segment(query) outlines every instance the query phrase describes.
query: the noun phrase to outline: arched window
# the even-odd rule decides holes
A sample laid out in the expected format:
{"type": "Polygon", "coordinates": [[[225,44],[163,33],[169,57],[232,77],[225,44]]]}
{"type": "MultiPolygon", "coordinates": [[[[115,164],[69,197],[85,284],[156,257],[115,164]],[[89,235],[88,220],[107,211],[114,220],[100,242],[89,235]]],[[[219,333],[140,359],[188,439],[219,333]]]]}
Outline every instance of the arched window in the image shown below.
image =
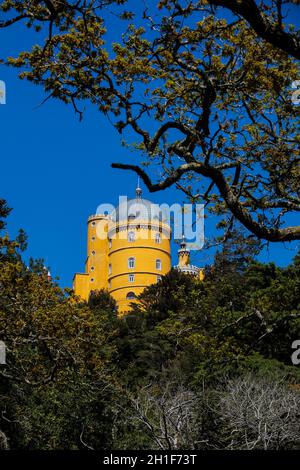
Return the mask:
{"type": "Polygon", "coordinates": [[[135,268],[135,259],[134,257],[130,257],[129,259],[128,257],[128,268],[133,269],[131,268],[135,268]]]}
{"type": "Polygon", "coordinates": [[[159,244],[161,243],[161,237],[160,233],[156,233],[155,238],[155,242],[159,244]]]}
{"type": "Polygon", "coordinates": [[[156,268],[157,270],[161,270],[162,268],[162,263],[160,259],[156,259],[156,268]]]}
{"type": "Polygon", "coordinates": [[[127,301],[128,300],[132,300],[136,298],[136,296],[134,292],[128,292],[126,296],[127,301]]]}
{"type": "Polygon", "coordinates": [[[134,242],[135,240],[135,233],[132,231],[128,233],[128,242],[134,242]]]}

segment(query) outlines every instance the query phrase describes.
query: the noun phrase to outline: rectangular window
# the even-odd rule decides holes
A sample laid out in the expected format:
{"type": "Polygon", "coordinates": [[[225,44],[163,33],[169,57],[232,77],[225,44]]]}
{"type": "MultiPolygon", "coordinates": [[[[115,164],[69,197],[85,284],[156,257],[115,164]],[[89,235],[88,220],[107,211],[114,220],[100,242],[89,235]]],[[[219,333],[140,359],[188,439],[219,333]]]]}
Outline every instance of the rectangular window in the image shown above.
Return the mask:
{"type": "Polygon", "coordinates": [[[134,275],[133,274],[129,274],[128,278],[129,282],[134,282],[134,275]]]}
{"type": "Polygon", "coordinates": [[[135,258],[132,257],[128,259],[128,268],[132,269],[133,268],[135,267],[135,258]]]}
{"type": "Polygon", "coordinates": [[[130,242],[134,242],[135,240],[135,233],[133,232],[129,232],[128,235],[128,241],[130,242]]]}
{"type": "Polygon", "coordinates": [[[113,265],[109,264],[108,269],[108,273],[111,274],[112,272],[112,266],[113,265]]]}
{"type": "Polygon", "coordinates": [[[160,259],[156,259],[156,268],[157,270],[161,270],[162,264],[160,259]]]}

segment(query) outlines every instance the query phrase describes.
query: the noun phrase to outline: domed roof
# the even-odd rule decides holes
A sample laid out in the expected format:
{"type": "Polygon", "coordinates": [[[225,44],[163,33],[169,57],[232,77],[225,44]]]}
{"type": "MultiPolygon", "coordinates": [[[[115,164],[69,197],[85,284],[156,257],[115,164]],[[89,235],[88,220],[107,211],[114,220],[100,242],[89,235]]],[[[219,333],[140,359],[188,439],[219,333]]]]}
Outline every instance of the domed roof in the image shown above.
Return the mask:
{"type": "Polygon", "coordinates": [[[135,198],[133,199],[126,200],[119,205],[111,214],[111,218],[113,222],[130,221],[144,221],[149,222],[154,221],[167,222],[165,214],[160,209],[159,205],[155,204],[148,200],[143,198],[135,198]]]}
{"type": "Polygon", "coordinates": [[[168,215],[165,211],[161,209],[159,205],[152,202],[146,199],[140,197],[141,191],[139,187],[138,187],[136,192],[137,196],[136,198],[130,199],[125,198],[121,203],[111,214],[111,219],[113,222],[130,221],[137,221],[152,222],[156,221],[164,223],[168,223],[168,215]]]}

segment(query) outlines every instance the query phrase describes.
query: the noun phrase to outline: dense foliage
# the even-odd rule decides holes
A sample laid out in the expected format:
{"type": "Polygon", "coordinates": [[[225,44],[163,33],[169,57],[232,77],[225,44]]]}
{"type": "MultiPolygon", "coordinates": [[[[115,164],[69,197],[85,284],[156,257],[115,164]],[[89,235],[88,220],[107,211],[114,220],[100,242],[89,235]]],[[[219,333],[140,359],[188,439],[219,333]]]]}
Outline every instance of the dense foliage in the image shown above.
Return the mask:
{"type": "MultiPolygon", "coordinates": [[[[300,256],[287,268],[255,262],[249,254],[244,256],[228,240],[212,266],[206,268],[206,279],[202,282],[173,270],[155,285],[147,287],[130,313],[121,318],[117,317],[115,303],[107,292],[94,292],[88,303],[82,302],[69,290],[63,290],[49,278],[41,263],[32,261],[27,268],[22,259],[22,250],[26,245],[26,236],[21,232],[17,240],[10,240],[6,234],[1,237],[0,266],[0,338],[7,346],[7,365],[0,365],[0,447],[15,449],[122,449],[127,448],[189,449],[282,449],[299,447],[300,369],[291,362],[293,340],[300,339],[300,256]]],[[[1,228],[5,228],[5,218],[9,211],[5,203],[1,201],[1,228]]]]}

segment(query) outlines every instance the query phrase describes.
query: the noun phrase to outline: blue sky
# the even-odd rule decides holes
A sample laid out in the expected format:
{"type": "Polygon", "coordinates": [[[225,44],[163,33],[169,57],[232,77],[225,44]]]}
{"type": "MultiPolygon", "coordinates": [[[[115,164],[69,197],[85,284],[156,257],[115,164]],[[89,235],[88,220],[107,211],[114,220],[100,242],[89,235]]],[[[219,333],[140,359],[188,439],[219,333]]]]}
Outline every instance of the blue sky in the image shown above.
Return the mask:
{"type": "MultiPolygon", "coordinates": [[[[108,121],[95,108],[87,107],[83,121],[79,122],[71,108],[57,101],[51,100],[40,106],[45,97],[43,89],[17,78],[18,71],[0,65],[0,79],[5,81],[7,88],[7,104],[0,106],[1,140],[1,186],[0,197],[5,198],[13,209],[8,222],[8,231],[13,237],[19,228],[23,228],[29,236],[29,244],[26,257],[44,258],[46,265],[50,266],[54,276],[59,276],[61,285],[71,287],[73,274],[83,270],[86,253],[86,221],[88,216],[94,212],[99,204],[106,202],[116,204],[119,195],[127,195],[133,198],[137,180],[134,174],[111,169],[110,164],[114,161],[139,161],[139,155],[121,146],[120,137],[108,121]]],[[[32,43],[34,33],[27,31],[21,37],[19,25],[10,29],[0,30],[1,57],[15,54],[32,43]]],[[[298,244],[275,244],[260,256],[263,261],[275,261],[281,265],[287,264],[296,253],[298,244]]],[[[149,195],[143,187],[143,195],[155,202],[182,202],[183,194],[173,189],[149,195]]],[[[193,262],[200,264],[212,262],[212,255],[207,252],[193,254],[193,262]]],[[[206,223],[207,234],[214,233],[214,225],[212,221],[206,223]]],[[[176,246],[173,246],[173,263],[176,263],[176,246]]]]}

